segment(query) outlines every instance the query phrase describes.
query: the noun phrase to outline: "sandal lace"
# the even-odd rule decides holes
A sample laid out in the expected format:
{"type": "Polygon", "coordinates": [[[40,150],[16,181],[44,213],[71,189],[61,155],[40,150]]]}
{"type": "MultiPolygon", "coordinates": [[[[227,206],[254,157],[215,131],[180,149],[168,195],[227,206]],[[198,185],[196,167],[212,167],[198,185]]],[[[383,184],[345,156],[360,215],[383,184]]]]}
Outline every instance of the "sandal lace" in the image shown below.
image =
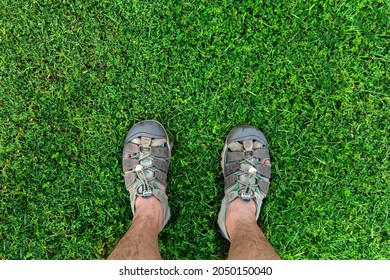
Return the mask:
{"type": "MultiPolygon", "coordinates": [[[[136,190],[138,194],[145,198],[153,195],[153,188],[151,182],[155,179],[154,175],[148,176],[149,174],[154,174],[152,168],[152,163],[153,159],[151,155],[151,147],[149,146],[151,142],[148,142],[147,146],[143,146],[142,139],[135,139],[131,142],[140,145],[139,159],[139,164],[135,168],[133,172],[135,172],[137,176],[137,180],[139,185],[136,190]],[[150,173],[149,172],[150,169],[150,173]]],[[[157,139],[152,141],[154,145],[161,145],[166,140],[162,139],[157,139]]],[[[137,182],[133,183],[137,185],[137,182]]]]}
{"type": "MultiPolygon", "coordinates": [[[[265,179],[261,176],[257,176],[257,170],[254,166],[257,160],[252,155],[252,151],[245,151],[247,156],[247,157],[239,161],[241,167],[240,169],[241,173],[238,176],[238,182],[240,185],[238,192],[241,198],[246,201],[250,201],[254,197],[255,191],[256,186],[258,186],[256,178],[265,179]],[[241,179],[244,174],[244,180],[241,179]]],[[[230,143],[230,150],[235,151],[240,151],[245,147],[241,143],[237,142],[230,143]]],[[[255,142],[256,147],[259,147],[260,143],[255,142]]],[[[263,164],[260,161],[259,164],[263,164]]]]}
{"type": "Polygon", "coordinates": [[[256,177],[257,169],[253,167],[253,163],[248,159],[245,159],[240,162],[240,164],[245,164],[245,162],[248,162],[251,166],[248,170],[241,169],[241,171],[245,174],[247,182],[243,182],[242,180],[238,179],[238,181],[242,186],[243,187],[239,188],[238,192],[241,198],[246,201],[250,201],[254,196],[255,188],[257,184],[256,183],[256,177]]]}
{"type": "Polygon", "coordinates": [[[140,185],[137,189],[137,193],[142,195],[142,197],[148,197],[152,195],[152,192],[153,190],[144,172],[144,167],[141,165],[137,165],[135,169],[137,176],[141,184],[140,185]]]}

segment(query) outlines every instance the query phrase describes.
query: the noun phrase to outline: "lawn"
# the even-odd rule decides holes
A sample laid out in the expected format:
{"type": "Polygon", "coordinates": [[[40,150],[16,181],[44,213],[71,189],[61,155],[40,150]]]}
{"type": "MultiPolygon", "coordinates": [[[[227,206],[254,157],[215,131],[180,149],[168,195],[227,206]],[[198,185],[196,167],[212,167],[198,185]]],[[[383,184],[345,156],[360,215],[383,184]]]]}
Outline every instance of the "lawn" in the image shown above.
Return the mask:
{"type": "Polygon", "coordinates": [[[258,224],[283,259],[390,259],[390,184],[389,171],[390,91],[389,87],[390,3],[386,0],[235,1],[187,0],[172,1],[78,0],[1,0],[0,8],[0,259],[105,259],[131,224],[132,214],[122,175],[121,153],[126,132],[135,123],[144,119],[154,119],[162,123],[175,143],[169,176],[169,196],[173,217],[159,238],[162,257],[166,259],[225,259],[230,245],[219,233],[216,220],[223,194],[223,179],[219,161],[226,136],[235,125],[250,124],[260,128],[269,140],[273,166],[270,190],[262,209],[258,224]]]}

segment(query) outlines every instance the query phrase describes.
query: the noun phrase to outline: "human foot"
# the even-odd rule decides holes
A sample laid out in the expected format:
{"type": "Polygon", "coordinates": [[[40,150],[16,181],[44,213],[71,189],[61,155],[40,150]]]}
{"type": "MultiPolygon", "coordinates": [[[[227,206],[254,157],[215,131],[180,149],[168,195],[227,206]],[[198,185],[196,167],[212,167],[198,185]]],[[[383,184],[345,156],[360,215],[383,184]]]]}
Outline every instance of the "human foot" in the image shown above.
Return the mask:
{"type": "MultiPolygon", "coordinates": [[[[122,163],[126,187],[130,193],[130,198],[132,211],[135,218],[137,217],[136,213],[136,209],[142,205],[142,209],[147,204],[153,205],[156,199],[161,204],[163,216],[163,220],[160,230],[166,225],[170,217],[170,209],[168,205],[168,198],[166,194],[167,180],[167,174],[169,169],[171,152],[171,145],[169,141],[168,136],[164,128],[158,121],[146,120],[137,123],[130,129],[126,137],[124,146],[122,163]],[[138,202],[139,198],[143,201],[138,202]]],[[[146,206],[145,210],[151,208],[146,206]]],[[[157,211],[160,209],[157,206],[157,211]]]]}
{"type": "Polygon", "coordinates": [[[218,218],[218,223],[224,237],[230,240],[227,228],[227,216],[229,216],[229,223],[233,221],[235,217],[254,219],[256,221],[259,217],[262,201],[267,194],[269,186],[269,179],[271,175],[271,166],[267,140],[263,133],[255,127],[247,125],[242,125],[234,128],[229,134],[226,140],[222,155],[221,163],[225,180],[225,197],[223,198],[221,207],[218,218]],[[243,208],[250,212],[242,212],[243,208]]]}

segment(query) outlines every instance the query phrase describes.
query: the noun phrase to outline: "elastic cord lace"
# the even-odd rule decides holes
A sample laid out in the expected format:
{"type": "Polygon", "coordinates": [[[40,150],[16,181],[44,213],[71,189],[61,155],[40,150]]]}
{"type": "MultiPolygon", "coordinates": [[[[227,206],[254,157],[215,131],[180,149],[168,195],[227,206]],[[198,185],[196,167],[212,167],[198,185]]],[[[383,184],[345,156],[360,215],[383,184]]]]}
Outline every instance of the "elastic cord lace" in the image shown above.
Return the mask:
{"type": "Polygon", "coordinates": [[[246,201],[248,201],[252,198],[254,197],[254,189],[256,185],[256,180],[252,180],[256,178],[256,174],[257,170],[252,166],[254,162],[250,161],[254,158],[252,157],[248,158],[246,158],[239,163],[241,164],[245,164],[243,163],[248,162],[251,166],[248,171],[244,170],[240,170],[243,172],[248,176],[249,176],[248,181],[247,183],[243,182],[240,180],[237,181],[244,186],[238,190],[241,198],[246,201]]]}
{"type": "MultiPolygon", "coordinates": [[[[137,191],[140,194],[142,194],[142,197],[148,197],[152,195],[153,191],[153,189],[148,180],[144,171],[149,167],[145,167],[140,164],[138,165],[137,165],[135,169],[137,176],[137,177],[140,181],[141,185],[139,187],[137,191]],[[140,189],[141,187],[141,191],[140,189]]],[[[139,161],[147,159],[150,157],[150,153],[146,153],[142,152],[141,151],[139,161]]]]}

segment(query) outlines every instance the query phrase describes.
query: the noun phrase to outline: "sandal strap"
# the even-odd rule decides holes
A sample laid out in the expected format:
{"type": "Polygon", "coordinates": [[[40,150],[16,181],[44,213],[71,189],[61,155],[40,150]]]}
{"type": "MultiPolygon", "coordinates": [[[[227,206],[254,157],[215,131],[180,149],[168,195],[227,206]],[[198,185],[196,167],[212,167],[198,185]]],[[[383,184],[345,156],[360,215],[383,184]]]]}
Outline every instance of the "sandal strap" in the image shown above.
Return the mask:
{"type": "Polygon", "coordinates": [[[138,159],[124,158],[122,160],[123,172],[129,171],[133,169],[138,165],[139,165],[139,161],[138,159]]]}
{"type": "Polygon", "coordinates": [[[228,163],[240,161],[244,159],[245,157],[245,156],[244,152],[228,152],[227,157],[227,161],[228,163]]]}
{"type": "MultiPolygon", "coordinates": [[[[260,177],[261,178],[257,178],[256,183],[259,187],[261,191],[264,195],[265,196],[267,195],[269,188],[270,182],[260,177]]],[[[239,180],[239,176],[233,174],[225,179],[225,192],[228,192],[228,188],[229,189],[239,180]]]]}
{"type": "Polygon", "coordinates": [[[155,157],[162,158],[167,158],[169,156],[169,152],[168,148],[164,147],[151,147],[151,155],[155,157]]]}
{"type": "Polygon", "coordinates": [[[124,175],[126,189],[129,190],[132,185],[133,185],[137,178],[136,174],[133,172],[126,172],[124,175]]]}
{"type": "Polygon", "coordinates": [[[156,160],[153,160],[153,166],[160,170],[161,171],[165,173],[167,173],[169,169],[169,163],[167,161],[158,159],[154,159],[156,160]]]}
{"type": "Polygon", "coordinates": [[[227,161],[228,163],[240,161],[248,157],[248,155],[260,159],[269,159],[270,157],[269,150],[266,148],[261,148],[259,149],[255,149],[254,151],[244,152],[239,152],[235,151],[231,152],[229,151],[227,154],[227,161]]]}
{"type": "Polygon", "coordinates": [[[125,144],[124,148],[123,153],[128,154],[139,153],[140,151],[140,147],[137,145],[130,142],[129,142],[125,144]]]}
{"type": "MultiPolygon", "coordinates": [[[[259,165],[254,165],[254,166],[259,174],[268,178],[270,178],[271,174],[271,165],[267,164],[257,164],[259,165]]],[[[233,162],[235,163],[230,163],[225,165],[225,176],[228,176],[234,173],[235,172],[239,171],[241,167],[241,163],[239,162],[233,162]]],[[[229,186],[233,183],[231,183],[227,185],[229,186]]],[[[226,187],[226,182],[225,185],[226,187]]]]}
{"type": "Polygon", "coordinates": [[[269,149],[267,148],[259,148],[261,149],[257,149],[253,151],[253,156],[260,159],[270,159],[269,149]]]}
{"type": "Polygon", "coordinates": [[[262,176],[269,178],[271,177],[271,165],[267,164],[257,164],[259,165],[254,165],[254,166],[256,169],[258,174],[260,174],[262,176]]]}
{"type": "Polygon", "coordinates": [[[155,178],[165,186],[167,186],[167,174],[161,171],[155,171],[155,178]]]}

